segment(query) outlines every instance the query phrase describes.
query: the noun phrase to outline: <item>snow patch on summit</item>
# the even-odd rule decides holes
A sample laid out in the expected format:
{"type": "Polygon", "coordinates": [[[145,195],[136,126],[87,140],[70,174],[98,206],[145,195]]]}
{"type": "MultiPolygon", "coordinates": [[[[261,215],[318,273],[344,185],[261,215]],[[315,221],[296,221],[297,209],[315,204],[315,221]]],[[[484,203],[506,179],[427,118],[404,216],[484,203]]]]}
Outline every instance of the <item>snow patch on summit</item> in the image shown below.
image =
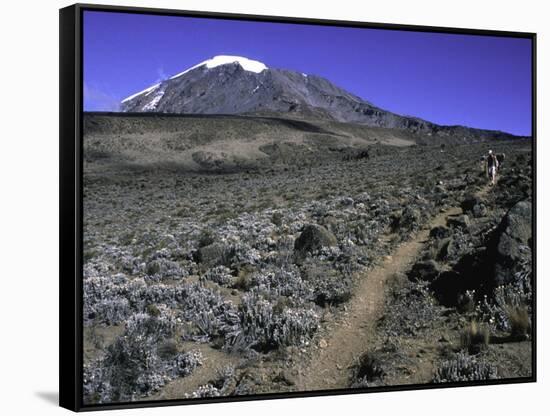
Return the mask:
{"type": "Polygon", "coordinates": [[[227,55],[219,55],[204,61],[187,69],[186,70],[171,77],[170,79],[175,79],[198,67],[205,66],[209,69],[228,64],[237,63],[245,70],[250,72],[259,73],[266,69],[268,69],[266,65],[261,62],[249,59],[244,57],[227,55]]]}

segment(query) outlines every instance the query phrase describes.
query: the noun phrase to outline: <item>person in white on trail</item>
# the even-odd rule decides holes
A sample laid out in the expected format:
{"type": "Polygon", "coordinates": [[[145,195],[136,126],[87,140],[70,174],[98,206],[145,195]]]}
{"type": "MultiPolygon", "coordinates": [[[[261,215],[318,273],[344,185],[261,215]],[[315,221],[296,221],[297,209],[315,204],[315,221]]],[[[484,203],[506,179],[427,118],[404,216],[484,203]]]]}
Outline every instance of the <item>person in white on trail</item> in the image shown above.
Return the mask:
{"type": "Polygon", "coordinates": [[[488,176],[491,181],[491,185],[495,184],[497,170],[498,168],[498,161],[496,157],[490,149],[487,156],[487,172],[488,176]]]}

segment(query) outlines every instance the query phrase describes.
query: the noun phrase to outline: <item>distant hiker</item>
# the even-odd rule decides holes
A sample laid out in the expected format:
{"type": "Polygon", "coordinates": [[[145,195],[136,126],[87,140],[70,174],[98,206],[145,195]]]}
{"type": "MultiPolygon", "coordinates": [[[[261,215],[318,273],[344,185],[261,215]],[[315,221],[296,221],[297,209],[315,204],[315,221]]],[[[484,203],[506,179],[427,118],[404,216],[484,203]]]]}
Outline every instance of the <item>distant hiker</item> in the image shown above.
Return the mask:
{"type": "Polygon", "coordinates": [[[490,149],[487,156],[487,172],[488,176],[491,181],[491,185],[495,184],[497,170],[498,168],[498,161],[496,157],[490,149]]]}

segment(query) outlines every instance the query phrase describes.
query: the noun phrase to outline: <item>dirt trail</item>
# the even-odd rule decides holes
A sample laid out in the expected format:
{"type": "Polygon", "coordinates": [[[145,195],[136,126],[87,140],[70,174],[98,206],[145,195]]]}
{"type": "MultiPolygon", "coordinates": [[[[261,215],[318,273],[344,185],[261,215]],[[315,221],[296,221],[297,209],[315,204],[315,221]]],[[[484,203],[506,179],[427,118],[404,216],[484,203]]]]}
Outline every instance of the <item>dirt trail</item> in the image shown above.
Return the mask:
{"type": "MultiPolygon", "coordinates": [[[[349,387],[349,368],[360,355],[366,351],[375,338],[376,322],[382,315],[384,308],[385,287],[387,280],[395,274],[407,272],[420,253],[429,236],[429,231],[436,226],[445,225],[449,217],[460,215],[463,210],[459,207],[452,207],[437,215],[409,240],[400,244],[390,256],[386,256],[380,264],[366,274],[357,288],[356,294],[349,303],[344,318],[340,321],[326,324],[329,330],[330,337],[322,340],[322,348],[318,349],[312,359],[297,380],[296,387],[297,391],[336,389],[349,387]]],[[[483,196],[490,190],[488,185],[478,192],[477,196],[483,196]]],[[[425,370],[431,374],[430,369],[425,370]]]]}
{"type": "Polygon", "coordinates": [[[218,370],[228,365],[235,365],[236,358],[227,354],[219,350],[216,350],[205,344],[199,344],[188,341],[185,345],[185,351],[195,350],[199,350],[203,355],[202,365],[196,368],[190,375],[172,380],[157,393],[143,398],[143,400],[166,400],[179,399],[183,398],[185,394],[190,394],[200,387],[207,384],[216,377],[218,370]]]}

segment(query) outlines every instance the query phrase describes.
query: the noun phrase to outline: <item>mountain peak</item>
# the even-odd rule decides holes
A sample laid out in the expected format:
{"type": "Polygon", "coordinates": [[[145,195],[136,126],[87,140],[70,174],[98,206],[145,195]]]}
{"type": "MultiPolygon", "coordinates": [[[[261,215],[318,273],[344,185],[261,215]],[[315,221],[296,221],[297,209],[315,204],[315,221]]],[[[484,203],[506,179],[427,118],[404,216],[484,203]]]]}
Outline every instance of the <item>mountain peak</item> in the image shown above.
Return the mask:
{"type": "MultiPolygon", "coordinates": [[[[169,78],[172,79],[170,80],[180,77],[194,69],[204,66],[209,69],[228,64],[237,63],[246,71],[257,73],[260,73],[268,68],[264,63],[241,56],[225,55],[218,55],[201,62],[169,78]]],[[[124,103],[144,94],[148,95],[160,86],[162,83],[157,83],[122,100],[121,103],[124,103]]]]}
{"type": "Polygon", "coordinates": [[[228,55],[217,55],[210,59],[200,62],[200,63],[189,68],[184,71],[173,76],[169,79],[175,79],[198,67],[205,66],[210,69],[219,66],[228,64],[237,63],[245,70],[250,72],[259,73],[268,68],[264,63],[258,61],[249,59],[245,57],[228,55]]]}

